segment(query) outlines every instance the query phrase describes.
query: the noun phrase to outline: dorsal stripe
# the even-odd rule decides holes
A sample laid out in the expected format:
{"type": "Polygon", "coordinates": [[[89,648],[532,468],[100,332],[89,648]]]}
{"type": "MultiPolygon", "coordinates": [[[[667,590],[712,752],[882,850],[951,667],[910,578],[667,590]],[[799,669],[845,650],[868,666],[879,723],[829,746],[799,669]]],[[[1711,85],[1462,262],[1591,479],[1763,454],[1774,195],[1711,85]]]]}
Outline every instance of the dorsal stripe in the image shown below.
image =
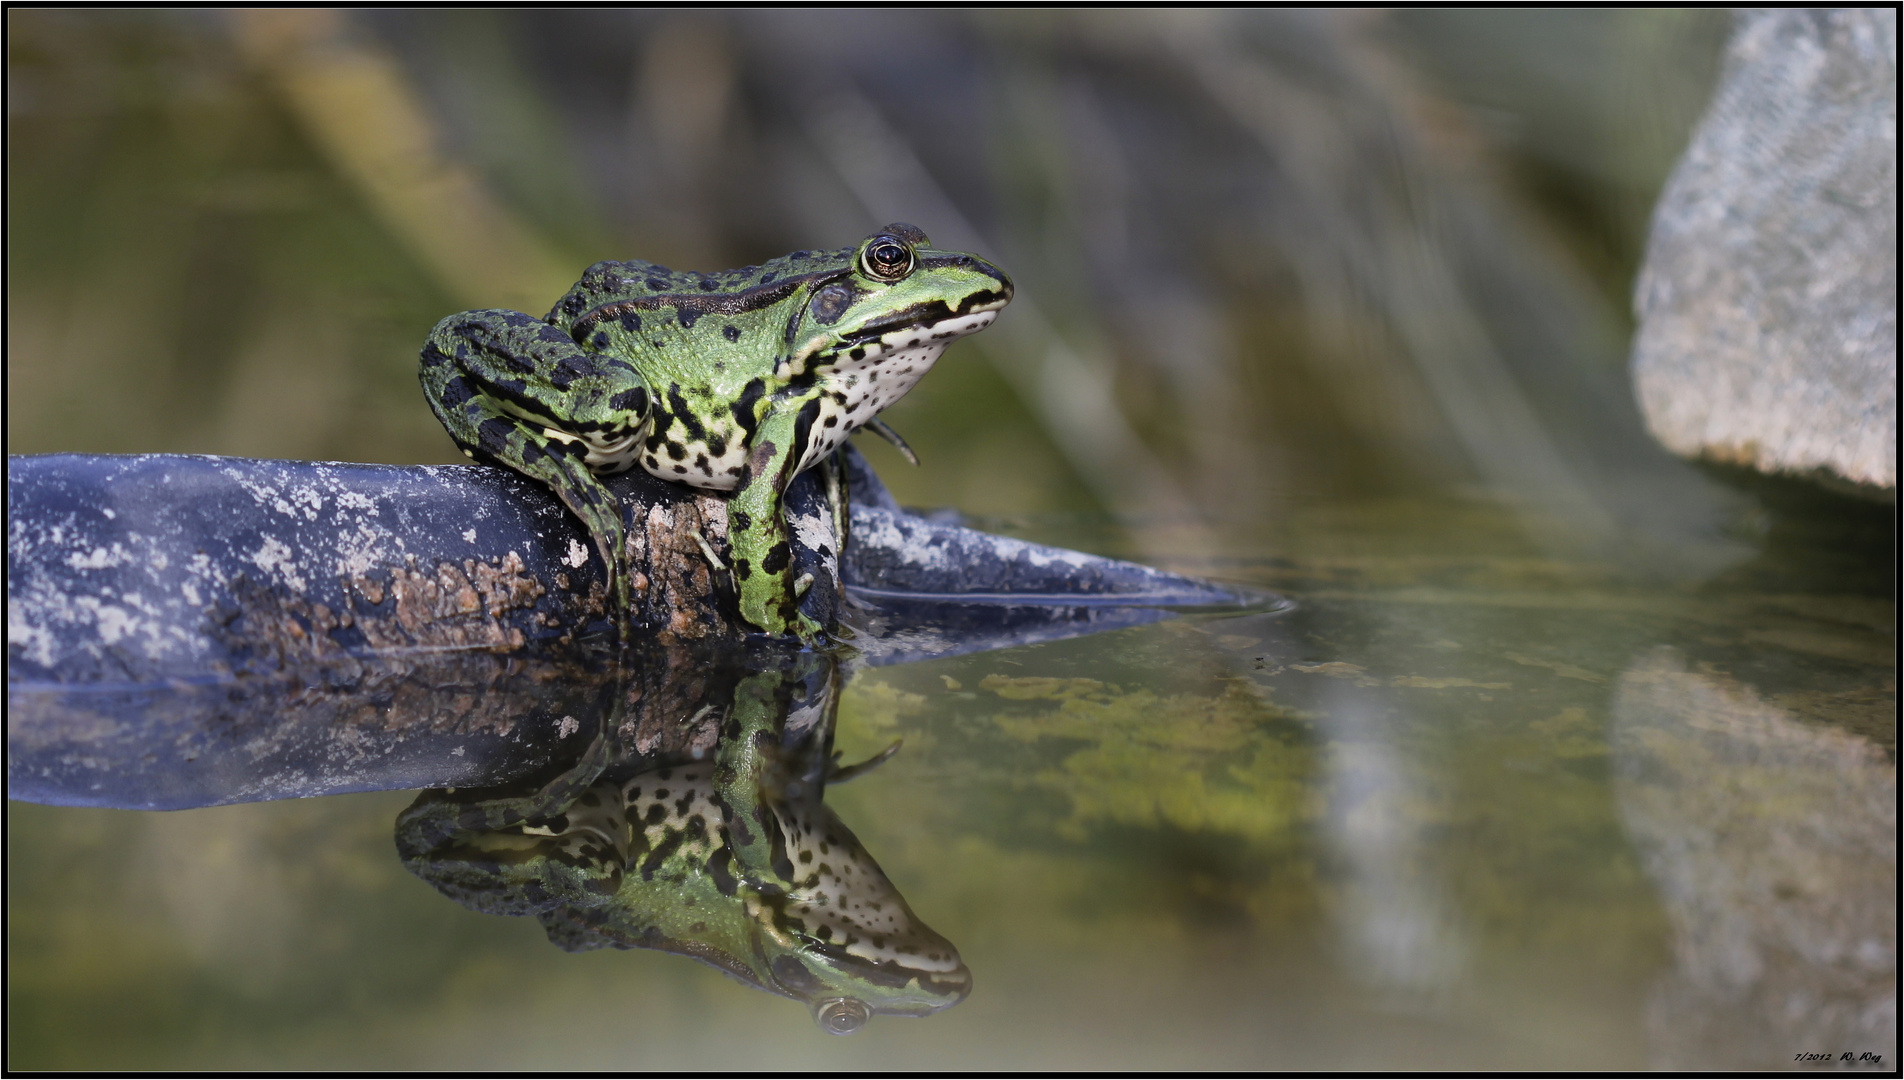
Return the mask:
{"type": "Polygon", "coordinates": [[[843,269],[801,275],[731,293],[667,293],[621,300],[602,305],[581,316],[570,329],[571,337],[581,340],[599,323],[617,318],[624,312],[670,308],[692,312],[696,315],[715,314],[738,315],[761,309],[784,300],[805,283],[843,274],[843,269]]]}

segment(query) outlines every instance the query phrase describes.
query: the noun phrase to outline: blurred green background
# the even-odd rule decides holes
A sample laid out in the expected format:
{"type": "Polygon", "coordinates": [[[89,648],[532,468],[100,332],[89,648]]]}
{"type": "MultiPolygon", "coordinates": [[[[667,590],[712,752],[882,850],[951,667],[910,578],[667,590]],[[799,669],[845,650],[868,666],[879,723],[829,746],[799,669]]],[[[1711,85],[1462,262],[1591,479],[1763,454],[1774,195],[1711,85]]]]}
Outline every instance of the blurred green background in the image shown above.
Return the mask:
{"type": "Polygon", "coordinates": [[[888,418],[919,448],[927,467],[907,470],[883,446],[870,450],[903,501],[998,516],[1108,512],[1127,525],[1271,520],[1303,501],[1477,490],[1560,518],[1535,530],[1576,543],[1703,539],[1735,509],[1643,435],[1624,375],[1630,291],[1652,201],[1709,94],[1728,22],[1721,11],[1364,12],[438,11],[111,12],[9,11],[8,453],[158,451],[403,463],[458,460],[414,384],[415,354],[428,328],[452,310],[503,305],[542,314],[591,261],[636,256],[683,268],[724,269],[801,248],[845,246],[890,219],[919,223],[943,246],[979,251],[1014,273],[1020,298],[996,328],[962,346],[888,418]]]}

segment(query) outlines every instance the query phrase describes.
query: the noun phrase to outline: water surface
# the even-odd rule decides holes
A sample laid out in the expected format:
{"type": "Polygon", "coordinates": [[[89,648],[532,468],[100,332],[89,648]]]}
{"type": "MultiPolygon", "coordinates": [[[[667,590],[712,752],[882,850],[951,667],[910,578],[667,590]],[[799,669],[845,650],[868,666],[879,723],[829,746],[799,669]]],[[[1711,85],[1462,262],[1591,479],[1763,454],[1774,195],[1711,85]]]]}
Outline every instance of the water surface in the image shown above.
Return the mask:
{"type": "MultiPolygon", "coordinates": [[[[903,737],[897,757],[827,797],[919,915],[958,947],[975,980],[969,999],[928,1019],[879,1018],[848,1039],[822,1034],[799,1004],[764,994],[684,957],[642,951],[558,952],[532,920],[482,915],[451,903],[398,864],[391,828],[412,794],[392,792],[153,814],[11,805],[9,819],[9,973],[13,1068],[1514,1068],[1775,1067],[1823,1029],[1853,1052],[1895,1053],[1895,680],[1893,610],[1841,534],[1776,543],[1715,577],[1675,583],[1639,565],[1544,556],[1484,500],[1316,506],[1274,530],[1235,531],[1172,567],[1277,589],[1298,602],[1294,611],[1172,620],[1083,638],[854,673],[843,691],[836,743],[851,762],[903,737]]],[[[1075,519],[1016,523],[1029,538],[1116,548],[1121,534],[1075,519]]]]}

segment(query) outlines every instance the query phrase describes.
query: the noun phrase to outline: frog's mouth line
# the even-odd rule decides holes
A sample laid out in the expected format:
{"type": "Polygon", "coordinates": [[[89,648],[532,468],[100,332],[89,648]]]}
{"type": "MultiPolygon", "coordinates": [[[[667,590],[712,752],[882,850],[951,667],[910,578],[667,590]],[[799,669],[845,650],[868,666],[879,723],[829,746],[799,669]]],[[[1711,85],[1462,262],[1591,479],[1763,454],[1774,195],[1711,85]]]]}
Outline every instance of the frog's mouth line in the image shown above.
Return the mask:
{"type": "Polygon", "coordinates": [[[949,341],[984,328],[991,320],[976,323],[968,330],[941,338],[935,332],[945,324],[965,319],[978,314],[998,311],[1007,305],[1012,297],[1008,286],[1005,290],[981,290],[966,297],[955,311],[941,299],[919,304],[895,313],[891,316],[857,330],[842,340],[842,348],[870,343],[896,332],[922,330],[928,339],[949,341]]]}
{"type": "MultiPolygon", "coordinates": [[[[928,1015],[962,1001],[971,992],[972,982],[969,970],[961,962],[955,969],[940,971],[911,968],[896,964],[880,964],[848,953],[834,945],[809,940],[804,951],[824,958],[833,966],[870,986],[878,986],[894,993],[895,997],[866,1002],[875,1012],[884,1015],[928,1015]],[[918,991],[907,991],[916,983],[918,991]],[[917,994],[913,1001],[902,1000],[917,994]]],[[[813,983],[831,990],[827,981],[814,979],[806,970],[795,970],[787,965],[800,963],[791,957],[783,957],[773,965],[772,976],[782,994],[808,1001],[812,991],[802,984],[813,983]]]]}

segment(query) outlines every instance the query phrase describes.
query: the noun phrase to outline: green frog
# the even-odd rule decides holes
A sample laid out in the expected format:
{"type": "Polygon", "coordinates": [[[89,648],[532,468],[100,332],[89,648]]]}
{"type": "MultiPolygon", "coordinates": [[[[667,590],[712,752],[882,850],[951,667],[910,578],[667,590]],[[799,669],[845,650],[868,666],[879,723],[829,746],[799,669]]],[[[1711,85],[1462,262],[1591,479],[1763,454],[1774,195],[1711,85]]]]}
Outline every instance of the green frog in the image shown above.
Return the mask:
{"type": "Polygon", "coordinates": [[[608,570],[611,602],[625,615],[629,603],[621,508],[597,478],[640,466],[655,477],[729,493],[729,560],[743,620],[764,632],[816,640],[825,630],[797,608],[810,578],[792,579],[789,529],[782,512],[782,496],[795,475],[825,459],[862,425],[887,434],[876,418],[928,372],[949,342],[987,327],[1014,294],[1007,274],[975,255],[934,249],[918,227],[896,222],[849,249],[796,252],[761,265],[717,273],[676,272],[644,261],[596,263],[544,319],[503,309],[464,312],[439,322],[422,351],[420,375],[430,406],[464,452],[474,460],[507,466],[546,484],[584,524],[608,570]]]}
{"type": "Polygon", "coordinates": [[[734,687],[713,755],[635,762],[632,775],[615,766],[611,734],[596,738],[574,766],[533,793],[425,792],[397,821],[397,846],[407,868],[459,902],[489,914],[537,916],[552,942],[569,951],[641,947],[692,955],[749,984],[805,1002],[824,1031],[849,1035],[876,1014],[923,1016],[957,1003],[970,991],[971,977],[954,946],[917,918],[871,856],[823,802],[825,786],[846,780],[889,758],[898,744],[865,763],[841,768],[830,751],[839,670],[828,662],[816,669],[749,673],[734,687]]]}

